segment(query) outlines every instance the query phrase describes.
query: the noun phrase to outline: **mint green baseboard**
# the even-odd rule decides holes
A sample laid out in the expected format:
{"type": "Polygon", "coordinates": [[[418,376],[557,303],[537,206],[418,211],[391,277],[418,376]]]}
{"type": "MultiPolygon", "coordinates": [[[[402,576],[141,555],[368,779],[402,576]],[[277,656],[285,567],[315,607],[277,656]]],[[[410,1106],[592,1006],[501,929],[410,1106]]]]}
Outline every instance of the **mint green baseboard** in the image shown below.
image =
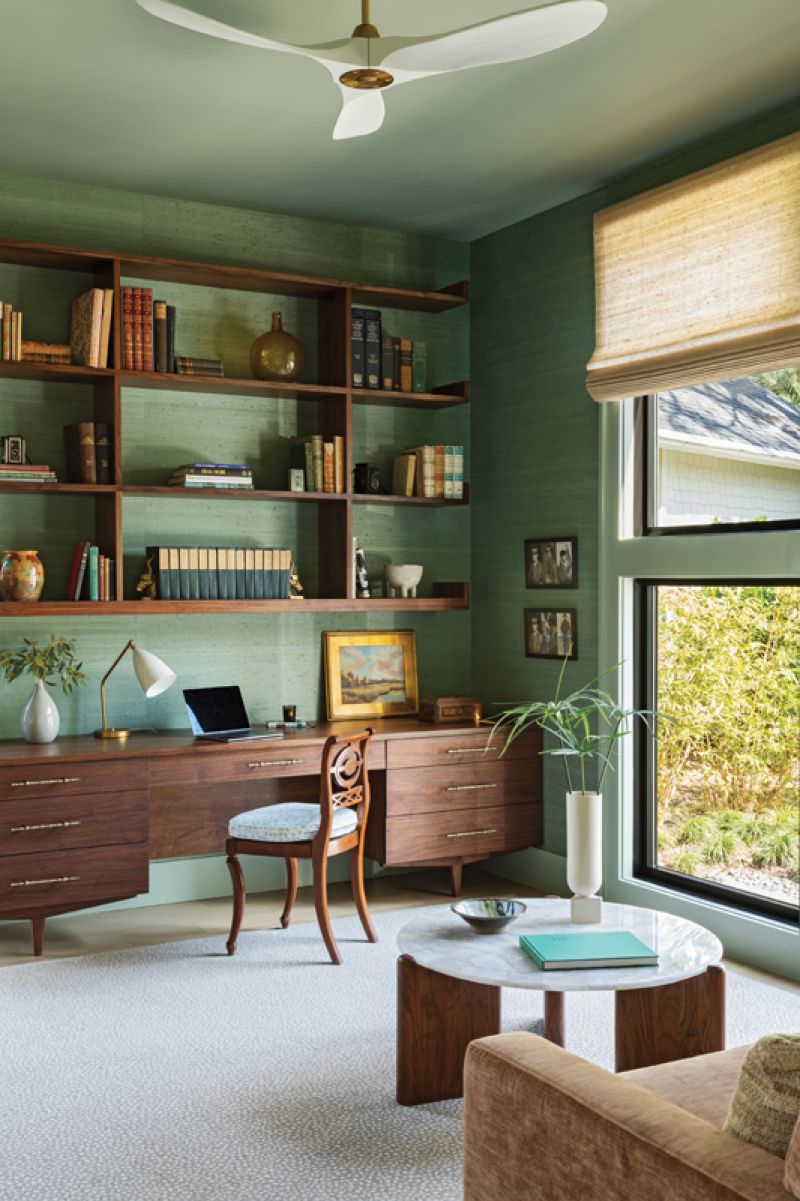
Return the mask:
{"type": "Polygon", "coordinates": [[[485,865],[487,870],[505,879],[534,888],[544,893],[553,893],[559,895],[568,895],[566,880],[566,860],[563,856],[537,848],[532,848],[491,860],[485,865]]]}

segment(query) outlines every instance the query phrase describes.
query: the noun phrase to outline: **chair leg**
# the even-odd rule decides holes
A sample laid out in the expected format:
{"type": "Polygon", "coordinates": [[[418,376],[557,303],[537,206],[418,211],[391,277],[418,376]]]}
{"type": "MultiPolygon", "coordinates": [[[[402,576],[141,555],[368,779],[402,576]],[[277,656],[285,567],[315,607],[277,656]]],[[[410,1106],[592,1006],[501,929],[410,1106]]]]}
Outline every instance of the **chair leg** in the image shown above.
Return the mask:
{"type": "Polygon", "coordinates": [[[246,890],[244,875],[238,857],[233,853],[228,853],[227,862],[233,885],[233,913],[230,934],[226,945],[228,954],[232,956],[236,952],[237,941],[245,910],[246,890]]]}
{"type": "Polygon", "coordinates": [[[373,943],[377,942],[378,938],[372,923],[368,910],[364,886],[363,865],[363,843],[351,851],[350,862],[350,870],[352,890],[356,906],[361,923],[368,940],[373,943]]]}
{"type": "Polygon", "coordinates": [[[331,927],[327,899],[327,855],[323,852],[313,855],[313,885],[315,909],[320,930],[331,959],[334,965],[339,965],[342,961],[331,927]]]}
{"type": "Polygon", "coordinates": [[[287,889],[285,903],[282,915],[280,921],[281,926],[285,929],[289,926],[291,912],[296,899],[298,884],[298,864],[295,858],[285,858],[287,877],[287,889]]]}

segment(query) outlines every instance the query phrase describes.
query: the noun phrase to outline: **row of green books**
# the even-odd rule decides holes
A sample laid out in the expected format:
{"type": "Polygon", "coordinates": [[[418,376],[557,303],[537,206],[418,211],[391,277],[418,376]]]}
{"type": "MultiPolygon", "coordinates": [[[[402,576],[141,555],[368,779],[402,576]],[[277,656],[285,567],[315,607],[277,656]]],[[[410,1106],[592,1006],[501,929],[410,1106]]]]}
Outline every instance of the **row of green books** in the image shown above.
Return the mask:
{"type": "Polygon", "coordinates": [[[288,599],[290,595],[289,583],[292,555],[290,549],[209,547],[151,547],[146,550],[147,561],[155,581],[157,598],[163,600],[261,600],[288,599]]]}

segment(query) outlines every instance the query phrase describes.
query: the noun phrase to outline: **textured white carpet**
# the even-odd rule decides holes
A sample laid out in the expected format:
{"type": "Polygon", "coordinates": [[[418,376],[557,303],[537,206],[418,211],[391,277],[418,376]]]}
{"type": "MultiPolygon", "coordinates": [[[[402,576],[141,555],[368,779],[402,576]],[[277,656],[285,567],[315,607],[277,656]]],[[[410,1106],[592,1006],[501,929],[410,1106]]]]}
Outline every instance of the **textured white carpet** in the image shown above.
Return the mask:
{"type": "MultiPolygon", "coordinates": [[[[221,937],[0,970],[0,1200],[7,1201],[441,1201],[460,1199],[460,1101],[402,1110],[394,1101],[395,934],[411,911],[378,914],[379,945],[364,943],[356,918],[335,923],[345,965],[329,966],[315,925],[242,934],[237,957],[229,960],[221,937]]],[[[729,973],[729,1045],[736,1045],[771,1031],[799,1029],[797,994],[729,973]]],[[[567,997],[567,1035],[569,1048],[608,1066],[612,1051],[611,998],[606,994],[567,997]]],[[[504,993],[504,1021],[508,1028],[526,1028],[542,1015],[541,994],[504,993]]]]}

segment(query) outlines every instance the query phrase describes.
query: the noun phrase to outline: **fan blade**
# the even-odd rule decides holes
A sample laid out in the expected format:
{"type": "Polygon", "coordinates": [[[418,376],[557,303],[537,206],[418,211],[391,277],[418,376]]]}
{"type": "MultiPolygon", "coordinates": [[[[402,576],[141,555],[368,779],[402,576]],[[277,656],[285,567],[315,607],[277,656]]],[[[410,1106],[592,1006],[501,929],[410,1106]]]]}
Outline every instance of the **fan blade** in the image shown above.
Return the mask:
{"type": "Polygon", "coordinates": [[[376,132],[382,126],[385,115],[385,107],[383,97],[380,91],[361,91],[339,85],[343,101],[342,109],[332,135],[334,140],[342,140],[362,136],[376,132]]]}
{"type": "Polygon", "coordinates": [[[590,34],[602,23],[607,14],[606,5],[599,0],[566,0],[566,2],[507,15],[496,20],[458,30],[440,37],[411,44],[391,52],[380,65],[389,72],[395,68],[428,73],[442,73],[530,58],[556,49],[590,34]]]}
{"type": "MultiPolygon", "coordinates": [[[[334,50],[339,46],[348,44],[348,42],[333,43],[329,46],[306,47],[282,42],[256,35],[194,12],[168,0],[135,0],[140,8],[154,16],[180,27],[222,40],[263,49],[298,54],[326,64],[329,58],[321,51],[328,49],[334,50]]],[[[336,56],[330,61],[337,62],[336,56]]]]}

